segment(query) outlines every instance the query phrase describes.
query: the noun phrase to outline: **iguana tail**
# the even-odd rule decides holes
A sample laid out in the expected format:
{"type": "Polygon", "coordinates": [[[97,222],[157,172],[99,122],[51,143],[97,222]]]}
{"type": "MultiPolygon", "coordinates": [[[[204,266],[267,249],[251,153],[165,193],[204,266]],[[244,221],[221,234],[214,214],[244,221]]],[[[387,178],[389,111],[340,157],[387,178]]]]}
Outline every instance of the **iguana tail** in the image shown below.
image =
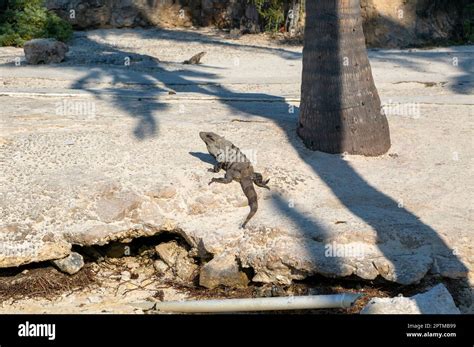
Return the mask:
{"type": "Polygon", "coordinates": [[[243,228],[245,228],[250,219],[254,216],[257,211],[258,207],[258,201],[256,192],[251,177],[245,177],[240,180],[240,184],[246,197],[247,197],[249,206],[250,206],[250,211],[246,219],[242,225],[243,228]]]}

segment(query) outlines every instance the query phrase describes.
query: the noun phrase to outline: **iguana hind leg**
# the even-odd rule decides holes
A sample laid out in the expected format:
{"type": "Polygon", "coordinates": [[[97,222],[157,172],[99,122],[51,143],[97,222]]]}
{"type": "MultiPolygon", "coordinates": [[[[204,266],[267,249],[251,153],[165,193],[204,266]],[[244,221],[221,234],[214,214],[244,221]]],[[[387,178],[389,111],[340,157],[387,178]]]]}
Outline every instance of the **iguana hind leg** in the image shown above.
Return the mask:
{"type": "Polygon", "coordinates": [[[270,189],[267,185],[269,181],[269,179],[268,179],[265,181],[263,181],[263,177],[262,174],[255,172],[252,177],[252,181],[258,186],[270,190],[270,189]]]}

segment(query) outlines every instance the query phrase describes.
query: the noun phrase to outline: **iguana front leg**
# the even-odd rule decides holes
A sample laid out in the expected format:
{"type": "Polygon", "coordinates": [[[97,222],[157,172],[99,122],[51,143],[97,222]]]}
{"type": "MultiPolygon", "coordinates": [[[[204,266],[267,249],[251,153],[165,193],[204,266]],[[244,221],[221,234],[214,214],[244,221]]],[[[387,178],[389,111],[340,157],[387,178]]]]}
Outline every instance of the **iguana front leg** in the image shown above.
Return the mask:
{"type": "Polygon", "coordinates": [[[222,169],[223,163],[218,162],[217,165],[216,163],[212,169],[208,169],[209,172],[217,173],[222,169]]]}
{"type": "Polygon", "coordinates": [[[212,178],[208,185],[210,185],[215,182],[219,183],[228,184],[232,182],[233,178],[232,174],[231,174],[228,172],[226,172],[226,175],[222,178],[212,178]]]}

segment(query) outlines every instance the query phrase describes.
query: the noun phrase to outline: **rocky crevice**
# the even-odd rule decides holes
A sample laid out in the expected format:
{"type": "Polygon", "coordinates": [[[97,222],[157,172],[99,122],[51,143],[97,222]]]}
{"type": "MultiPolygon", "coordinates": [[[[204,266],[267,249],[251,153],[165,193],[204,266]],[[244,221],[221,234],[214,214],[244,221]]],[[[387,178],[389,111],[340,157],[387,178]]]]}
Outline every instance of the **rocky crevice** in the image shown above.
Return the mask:
{"type": "Polygon", "coordinates": [[[130,243],[139,238],[156,237],[165,234],[173,234],[186,242],[191,258],[184,255],[185,251],[178,251],[177,245],[156,246],[164,264],[156,264],[159,269],[170,268],[184,280],[198,269],[191,264],[190,259],[195,258],[205,263],[200,270],[200,282],[203,287],[212,288],[222,285],[244,287],[250,282],[289,284],[295,280],[302,280],[310,275],[321,274],[328,277],[344,277],[355,275],[362,279],[372,280],[379,276],[389,281],[405,285],[417,283],[429,272],[446,277],[461,278],[466,276],[466,269],[455,258],[438,254],[435,248],[417,242],[411,236],[410,240],[388,238],[382,243],[373,243],[371,237],[352,233],[335,233],[331,237],[301,236],[279,228],[267,228],[231,229],[227,234],[206,232],[206,225],[189,227],[171,215],[180,210],[192,216],[191,221],[208,211],[209,206],[217,206],[213,195],[195,199],[191,209],[181,208],[185,203],[172,186],[163,186],[148,190],[144,194],[116,187],[108,187],[83,202],[77,202],[76,206],[87,206],[87,210],[72,209],[73,216],[77,215],[78,219],[67,225],[68,231],[61,237],[46,233],[40,241],[30,244],[35,247],[24,249],[19,248],[24,241],[22,237],[27,231],[14,224],[8,224],[0,235],[4,237],[18,236],[18,240],[2,243],[2,247],[11,247],[15,252],[4,252],[0,260],[0,267],[11,267],[34,262],[63,259],[55,262],[58,267],[63,267],[65,272],[74,273],[78,261],[70,250],[74,246],[99,246],[118,243],[130,243]],[[243,269],[252,269],[253,278],[248,278],[243,269]],[[87,216],[87,220],[83,221],[83,216],[87,216]]]}
{"type": "MultiPolygon", "coordinates": [[[[357,271],[356,267],[348,277],[331,279],[331,275],[323,276],[307,271],[303,271],[290,262],[282,261],[272,266],[281,270],[285,268],[291,281],[284,279],[270,283],[259,281],[258,270],[253,268],[228,251],[218,254],[210,254],[197,247],[195,243],[188,243],[178,232],[163,231],[152,236],[142,236],[126,242],[112,241],[102,245],[72,246],[71,254],[60,260],[54,260],[50,263],[69,277],[62,277],[55,273],[45,272],[46,282],[42,284],[46,291],[44,295],[51,296],[66,290],[84,290],[88,286],[98,282],[94,277],[93,267],[101,268],[103,264],[114,264],[110,259],[137,259],[128,263],[129,271],[116,270],[120,272],[120,281],[125,283],[139,276],[141,263],[151,263],[154,270],[154,281],[176,287],[200,297],[205,287],[209,297],[222,295],[221,290],[228,295],[239,295],[255,297],[323,294],[350,291],[367,294],[355,307],[349,310],[339,310],[340,313],[357,312],[369,313],[382,312],[406,312],[419,313],[415,303],[418,298],[424,302],[430,299],[432,295],[443,297],[443,301],[452,313],[459,313],[449,293],[453,295],[456,305],[466,308],[472,304],[470,297],[470,288],[461,280],[449,280],[429,270],[414,283],[402,283],[384,275],[384,268],[380,265],[372,265],[381,273],[372,279],[363,279],[355,275],[357,271]],[[407,297],[430,289],[434,290],[409,298],[393,297],[400,291],[407,297]],[[442,286],[438,283],[446,283],[449,292],[442,286]],[[318,288],[313,288],[316,283],[318,288]]],[[[25,282],[27,277],[23,278],[15,288],[16,297],[35,294],[21,287],[21,283],[25,282]]],[[[12,293],[6,289],[7,278],[0,282],[0,292],[7,300],[12,293]]],[[[47,263],[22,267],[19,271],[23,274],[27,274],[30,268],[47,268],[47,263]]],[[[438,308],[426,304],[424,309],[443,312],[444,308],[438,308]]],[[[147,310],[153,309],[152,301],[147,301],[147,310]]],[[[38,280],[35,271],[32,280],[38,280]]]]}

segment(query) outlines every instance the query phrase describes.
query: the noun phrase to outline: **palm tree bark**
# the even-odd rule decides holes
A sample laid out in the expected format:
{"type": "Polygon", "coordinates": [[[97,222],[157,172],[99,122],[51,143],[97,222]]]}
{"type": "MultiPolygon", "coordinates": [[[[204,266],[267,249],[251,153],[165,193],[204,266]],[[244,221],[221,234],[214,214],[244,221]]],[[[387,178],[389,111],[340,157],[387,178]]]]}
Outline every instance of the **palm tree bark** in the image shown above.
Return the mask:
{"type": "Polygon", "coordinates": [[[331,153],[344,153],[376,156],[387,152],[390,147],[390,137],[388,123],[381,107],[380,99],[375,86],[368,58],[362,26],[362,20],[360,8],[360,0],[308,0],[306,4],[306,20],[304,40],[300,117],[297,131],[306,146],[311,149],[331,153]]]}

